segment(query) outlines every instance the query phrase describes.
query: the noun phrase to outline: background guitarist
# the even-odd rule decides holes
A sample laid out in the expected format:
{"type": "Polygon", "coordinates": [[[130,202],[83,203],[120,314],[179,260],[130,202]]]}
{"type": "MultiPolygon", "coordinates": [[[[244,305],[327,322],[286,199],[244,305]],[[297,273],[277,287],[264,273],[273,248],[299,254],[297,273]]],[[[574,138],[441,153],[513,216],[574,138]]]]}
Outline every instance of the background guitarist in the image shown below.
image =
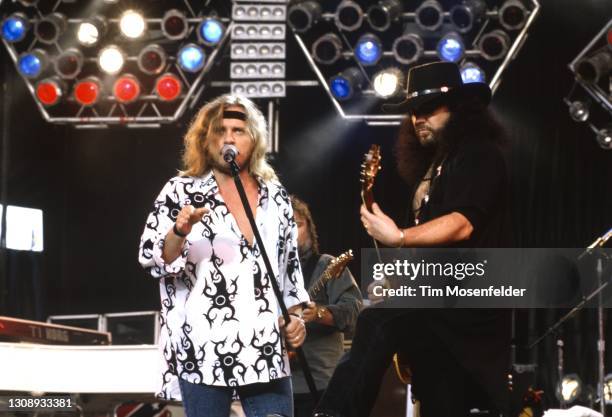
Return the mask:
{"type": "MultiPolygon", "coordinates": [[[[298,251],[304,278],[304,285],[311,293],[311,301],[303,311],[303,318],[307,324],[307,337],[302,347],[311,369],[317,388],[322,392],[327,386],[330,378],[343,352],[344,332],[351,331],[355,324],[362,302],[361,293],[349,269],[345,267],[339,277],[327,280],[320,290],[312,294],[313,287],[326,270],[333,257],[327,254],[319,254],[317,230],[308,207],[305,203],[293,195],[291,200],[298,229],[298,251]]],[[[296,369],[297,361],[291,361],[294,393],[295,417],[310,417],[315,405],[300,369],[296,369]]]]}

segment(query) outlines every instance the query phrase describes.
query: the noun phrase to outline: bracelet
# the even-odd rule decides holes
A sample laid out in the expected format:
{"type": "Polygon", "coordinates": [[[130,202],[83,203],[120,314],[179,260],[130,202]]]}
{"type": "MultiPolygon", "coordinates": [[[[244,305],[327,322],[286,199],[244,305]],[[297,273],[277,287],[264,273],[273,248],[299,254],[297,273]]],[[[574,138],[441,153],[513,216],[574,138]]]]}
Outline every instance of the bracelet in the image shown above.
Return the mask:
{"type": "Polygon", "coordinates": [[[301,319],[303,318],[299,315],[295,313],[292,312],[288,314],[291,315],[300,319],[301,319]]]}
{"type": "Polygon", "coordinates": [[[173,229],[173,233],[178,236],[182,238],[184,238],[188,235],[187,234],[180,232],[177,227],[175,222],[173,229]]]}
{"type": "Polygon", "coordinates": [[[402,248],[404,244],[404,242],[405,234],[403,229],[400,229],[400,240],[398,248],[402,248]]]}

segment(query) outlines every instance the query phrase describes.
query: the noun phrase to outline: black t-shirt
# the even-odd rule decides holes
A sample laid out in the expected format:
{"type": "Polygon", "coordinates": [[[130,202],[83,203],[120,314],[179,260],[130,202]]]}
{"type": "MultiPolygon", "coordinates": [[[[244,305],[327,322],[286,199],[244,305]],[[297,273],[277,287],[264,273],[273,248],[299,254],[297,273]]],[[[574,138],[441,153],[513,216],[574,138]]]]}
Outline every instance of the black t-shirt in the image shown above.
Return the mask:
{"type": "Polygon", "coordinates": [[[469,240],[461,242],[456,246],[471,247],[502,247],[507,246],[509,238],[506,225],[508,182],[505,162],[500,149],[492,142],[472,141],[462,145],[445,159],[438,174],[434,171],[434,177],[430,186],[428,202],[422,204],[418,219],[420,224],[453,212],[459,212],[469,220],[475,230],[469,240]]]}

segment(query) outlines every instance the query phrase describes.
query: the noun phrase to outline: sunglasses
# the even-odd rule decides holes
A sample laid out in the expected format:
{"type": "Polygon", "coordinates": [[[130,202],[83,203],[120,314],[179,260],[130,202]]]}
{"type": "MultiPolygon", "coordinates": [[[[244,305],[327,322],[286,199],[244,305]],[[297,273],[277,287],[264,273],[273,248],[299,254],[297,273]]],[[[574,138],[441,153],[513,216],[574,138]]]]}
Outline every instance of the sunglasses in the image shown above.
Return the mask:
{"type": "Polygon", "coordinates": [[[434,99],[423,104],[414,109],[411,113],[416,117],[425,116],[429,115],[433,113],[438,109],[443,106],[447,105],[447,101],[442,99],[434,99]]]}

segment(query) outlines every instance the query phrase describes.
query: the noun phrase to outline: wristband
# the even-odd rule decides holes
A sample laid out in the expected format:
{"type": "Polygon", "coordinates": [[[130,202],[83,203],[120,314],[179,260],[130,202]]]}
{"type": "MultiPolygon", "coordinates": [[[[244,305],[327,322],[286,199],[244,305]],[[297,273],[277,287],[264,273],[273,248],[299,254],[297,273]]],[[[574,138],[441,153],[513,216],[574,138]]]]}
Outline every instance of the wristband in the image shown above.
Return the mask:
{"type": "Polygon", "coordinates": [[[400,240],[398,248],[402,248],[404,244],[404,242],[405,234],[403,229],[400,229],[400,240]]]}
{"type": "Polygon", "coordinates": [[[296,317],[300,319],[302,319],[302,317],[298,314],[292,312],[288,314],[296,317]]]}
{"type": "Polygon", "coordinates": [[[173,229],[173,233],[178,236],[182,238],[184,238],[188,235],[187,234],[180,232],[177,227],[175,222],[173,229]]]}

